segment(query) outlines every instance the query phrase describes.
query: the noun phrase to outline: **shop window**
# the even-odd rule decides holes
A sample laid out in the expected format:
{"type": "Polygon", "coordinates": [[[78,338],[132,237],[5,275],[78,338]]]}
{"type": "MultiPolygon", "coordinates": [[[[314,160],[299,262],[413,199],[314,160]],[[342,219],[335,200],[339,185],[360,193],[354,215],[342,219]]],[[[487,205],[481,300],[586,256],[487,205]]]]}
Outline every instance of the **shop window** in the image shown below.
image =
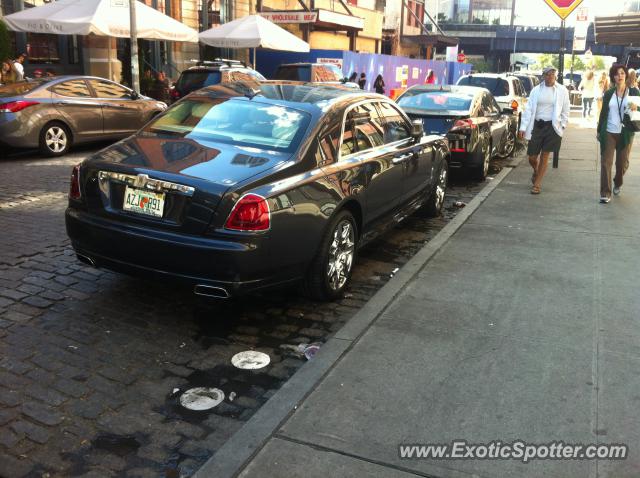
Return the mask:
{"type": "MultiPolygon", "coordinates": [[[[78,36],[74,35],[72,36],[68,36],[67,46],[68,48],[68,58],[69,64],[79,64],[81,59],[80,54],[80,46],[78,36]]],[[[111,42],[111,39],[107,40],[111,42]]]]}
{"type": "Polygon", "coordinates": [[[50,34],[27,33],[27,55],[28,53],[30,63],[60,63],[60,57],[58,49],[58,35],[50,34]]]}

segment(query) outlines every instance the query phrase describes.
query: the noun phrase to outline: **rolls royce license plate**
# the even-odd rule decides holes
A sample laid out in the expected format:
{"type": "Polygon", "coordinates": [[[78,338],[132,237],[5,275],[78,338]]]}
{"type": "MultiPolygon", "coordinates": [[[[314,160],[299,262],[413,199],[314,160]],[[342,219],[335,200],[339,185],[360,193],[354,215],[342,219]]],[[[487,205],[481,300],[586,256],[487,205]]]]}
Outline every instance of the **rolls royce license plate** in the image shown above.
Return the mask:
{"type": "Polygon", "coordinates": [[[126,186],[123,204],[123,210],[145,215],[162,218],[163,214],[165,194],[163,193],[133,188],[126,186]]]}

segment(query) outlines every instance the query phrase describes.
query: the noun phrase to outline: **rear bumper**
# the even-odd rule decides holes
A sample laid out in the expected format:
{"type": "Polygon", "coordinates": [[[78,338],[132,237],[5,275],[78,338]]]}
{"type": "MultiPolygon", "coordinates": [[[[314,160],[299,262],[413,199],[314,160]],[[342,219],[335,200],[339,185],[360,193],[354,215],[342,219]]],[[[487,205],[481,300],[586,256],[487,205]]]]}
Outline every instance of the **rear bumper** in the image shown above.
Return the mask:
{"type": "Polygon", "coordinates": [[[10,113],[0,113],[0,133],[1,143],[16,148],[34,148],[39,146],[39,132],[30,121],[22,121],[18,119],[16,114],[10,113]]]}
{"type": "Polygon", "coordinates": [[[97,266],[131,275],[163,281],[172,280],[191,286],[200,285],[223,288],[230,297],[299,279],[293,270],[281,270],[269,250],[269,236],[237,236],[224,239],[195,236],[145,229],[94,216],[78,209],[68,208],[65,215],[67,232],[75,252],[89,259],[97,266]]]}

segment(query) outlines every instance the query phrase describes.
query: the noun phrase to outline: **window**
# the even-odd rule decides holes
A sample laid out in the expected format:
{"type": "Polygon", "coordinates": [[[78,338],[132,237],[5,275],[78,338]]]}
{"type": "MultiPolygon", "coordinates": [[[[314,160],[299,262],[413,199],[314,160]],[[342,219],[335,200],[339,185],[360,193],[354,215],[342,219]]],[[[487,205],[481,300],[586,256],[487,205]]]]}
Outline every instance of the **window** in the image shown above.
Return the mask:
{"type": "Polygon", "coordinates": [[[301,111],[281,106],[255,101],[248,102],[241,99],[215,100],[207,98],[195,98],[183,100],[168,110],[164,115],[153,120],[143,131],[148,134],[176,136],[200,140],[206,140],[241,146],[274,149],[280,151],[293,152],[299,144],[310,121],[310,115],[301,111]]]}
{"type": "Polygon", "coordinates": [[[131,97],[129,91],[123,87],[114,83],[102,80],[88,80],[94,90],[98,98],[130,99],[131,97]]]}
{"type": "Polygon", "coordinates": [[[473,97],[463,93],[457,93],[445,91],[427,91],[416,88],[407,91],[396,102],[405,109],[432,110],[438,111],[457,110],[469,110],[473,97]]]}
{"type": "Polygon", "coordinates": [[[314,67],[313,73],[313,77],[312,81],[317,82],[325,82],[340,81],[342,76],[337,75],[335,71],[331,68],[327,66],[322,65],[314,67]]]}
{"type": "Polygon", "coordinates": [[[329,164],[335,162],[337,157],[337,148],[340,132],[338,127],[334,127],[331,131],[323,135],[319,141],[316,157],[318,164],[329,164]]]}
{"type": "Polygon", "coordinates": [[[62,83],[58,84],[53,87],[53,91],[58,94],[63,96],[70,97],[90,97],[92,96],[89,89],[84,80],[74,80],[66,81],[62,83]]]}
{"type": "Polygon", "coordinates": [[[27,55],[28,53],[30,63],[60,63],[60,57],[58,49],[58,43],[59,39],[58,35],[52,34],[27,33],[27,55]]]}
{"type": "Polygon", "coordinates": [[[383,136],[384,132],[380,116],[373,103],[367,103],[350,110],[347,116],[341,149],[341,155],[344,156],[358,152],[362,152],[380,146],[384,144],[383,136]]]}
{"type": "Polygon", "coordinates": [[[384,119],[384,143],[387,144],[406,139],[410,137],[410,132],[404,119],[398,110],[388,103],[380,103],[381,112],[384,119]]]}
{"type": "Polygon", "coordinates": [[[470,75],[471,76],[461,77],[457,84],[461,85],[482,87],[487,89],[495,96],[505,96],[509,95],[509,85],[507,81],[500,78],[480,76],[470,75]]]}

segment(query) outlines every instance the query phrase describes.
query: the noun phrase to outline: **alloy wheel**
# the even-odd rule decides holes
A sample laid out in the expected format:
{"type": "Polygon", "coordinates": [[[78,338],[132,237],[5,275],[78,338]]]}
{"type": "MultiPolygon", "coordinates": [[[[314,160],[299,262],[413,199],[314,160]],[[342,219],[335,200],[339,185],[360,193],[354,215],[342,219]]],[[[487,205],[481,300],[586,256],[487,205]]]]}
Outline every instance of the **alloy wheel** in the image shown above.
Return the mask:
{"type": "Polygon", "coordinates": [[[440,211],[444,203],[446,193],[446,189],[448,177],[448,169],[446,163],[444,163],[441,169],[439,178],[436,186],[435,195],[435,207],[436,211],[440,211]]]}
{"type": "Polygon", "coordinates": [[[483,165],[483,175],[482,173],[483,178],[487,176],[489,169],[490,162],[491,158],[491,147],[490,143],[486,143],[486,148],[484,152],[483,165]]]}
{"type": "Polygon", "coordinates": [[[52,126],[48,128],[45,134],[45,143],[47,147],[50,151],[54,153],[58,153],[62,152],[66,148],[68,141],[67,135],[65,131],[62,127],[58,126],[52,126]]]}
{"type": "Polygon", "coordinates": [[[504,152],[503,154],[505,158],[506,157],[510,155],[513,151],[515,147],[515,144],[516,140],[514,132],[510,129],[509,129],[505,143],[504,152]]]}
{"type": "Polygon", "coordinates": [[[352,223],[345,219],[340,221],[334,230],[331,244],[328,251],[327,280],[330,288],[334,291],[340,290],[347,282],[353,263],[355,248],[355,231],[352,223]]]}

